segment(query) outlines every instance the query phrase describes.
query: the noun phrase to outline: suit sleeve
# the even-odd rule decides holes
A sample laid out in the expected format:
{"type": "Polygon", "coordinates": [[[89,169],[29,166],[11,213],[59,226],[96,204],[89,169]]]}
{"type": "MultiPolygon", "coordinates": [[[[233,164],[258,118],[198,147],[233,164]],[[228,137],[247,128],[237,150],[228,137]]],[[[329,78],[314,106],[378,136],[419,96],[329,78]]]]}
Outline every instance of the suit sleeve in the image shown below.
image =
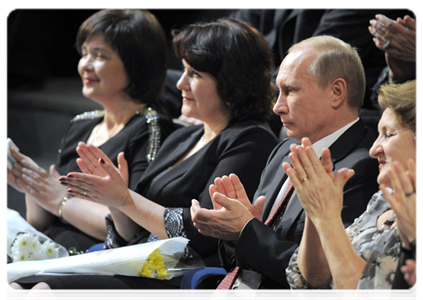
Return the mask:
{"type": "MultiPolygon", "coordinates": [[[[287,235],[283,237],[278,233],[265,225],[257,219],[252,220],[245,228],[235,248],[237,265],[243,268],[252,269],[258,271],[284,287],[289,288],[285,274],[285,270],[288,265],[289,261],[295,250],[299,246],[304,228],[305,214],[303,210],[296,220],[293,220],[293,224],[287,235]]],[[[365,209],[373,193],[377,191],[376,175],[377,171],[376,161],[369,157],[366,152],[349,155],[345,160],[340,163],[340,167],[348,166],[357,172],[350,180],[345,187],[344,192],[344,203],[342,215],[344,222],[344,226],[350,225],[354,219],[360,215],[365,209]]]]}

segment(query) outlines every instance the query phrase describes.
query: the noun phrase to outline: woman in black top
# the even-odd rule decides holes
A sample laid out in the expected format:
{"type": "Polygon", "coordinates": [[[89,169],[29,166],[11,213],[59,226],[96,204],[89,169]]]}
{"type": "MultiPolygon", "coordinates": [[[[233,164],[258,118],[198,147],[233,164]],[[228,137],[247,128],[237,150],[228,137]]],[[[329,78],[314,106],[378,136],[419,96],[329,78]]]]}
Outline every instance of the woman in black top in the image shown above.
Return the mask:
{"type": "Polygon", "coordinates": [[[153,15],[146,11],[103,10],[94,14],[81,25],[77,37],[76,45],[81,57],[77,68],[83,82],[82,95],[100,104],[105,110],[85,113],[77,116],[72,120],[62,141],[56,165],[51,167],[50,174],[36,165],[31,159],[15,151],[11,152],[17,161],[12,171],[8,170],[8,184],[26,194],[27,216],[28,222],[40,231],[44,231],[53,239],[67,248],[75,247],[79,250],[85,250],[92,245],[106,239],[107,231],[104,219],[109,212],[107,206],[70,195],[67,190],[58,180],[60,176],[79,169],[76,160],[78,156],[76,148],[80,141],[92,144],[99,147],[111,158],[113,163],[117,165],[117,156],[119,152],[125,152],[129,168],[129,187],[133,188],[150,162],[154,157],[160,144],[175,128],[171,120],[158,114],[148,107],[156,102],[163,87],[166,69],[167,55],[166,37],[159,23],[153,15]]]}
{"type": "MultiPolygon", "coordinates": [[[[278,142],[265,120],[271,115],[274,96],[274,90],[270,80],[272,61],[271,53],[264,39],[258,31],[243,22],[229,19],[221,19],[214,23],[190,25],[175,36],[173,44],[177,57],[182,60],[184,71],[177,85],[183,96],[182,114],[200,120],[204,124],[179,129],[166,140],[134,190],[128,189],[125,184],[125,163],[122,159],[119,169],[110,164],[107,157],[93,146],[80,145],[87,168],[83,171],[89,173],[96,166],[105,171],[107,177],[102,178],[91,174],[71,173],[60,179],[69,187],[68,191],[76,196],[110,206],[111,215],[108,219],[109,236],[106,241],[106,247],[115,247],[181,236],[190,239],[188,256],[198,255],[209,265],[216,265],[217,240],[200,235],[191,222],[190,209],[192,199],[197,199],[203,207],[213,208],[208,189],[214,179],[234,172],[246,183],[247,193],[252,197],[269,154],[278,142]]],[[[45,281],[52,288],[78,289],[127,288],[179,288],[180,277],[168,281],[161,281],[144,278],[121,276],[82,276],[61,276],[59,280],[51,277],[35,278],[36,282],[45,281]]],[[[33,281],[33,277],[17,281],[21,283],[33,281]]]]}

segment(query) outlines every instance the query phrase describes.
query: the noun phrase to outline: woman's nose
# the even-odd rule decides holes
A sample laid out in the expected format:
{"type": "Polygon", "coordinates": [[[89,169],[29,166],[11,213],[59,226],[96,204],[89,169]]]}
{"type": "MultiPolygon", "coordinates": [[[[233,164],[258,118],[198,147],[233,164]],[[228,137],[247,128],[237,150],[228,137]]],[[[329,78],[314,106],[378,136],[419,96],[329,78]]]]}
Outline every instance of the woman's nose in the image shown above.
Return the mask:
{"type": "Polygon", "coordinates": [[[369,151],[369,155],[372,157],[377,158],[382,152],[383,154],[383,149],[379,142],[379,137],[374,143],[372,146],[369,151]]]}
{"type": "Polygon", "coordinates": [[[90,70],[92,70],[93,69],[92,56],[88,55],[82,56],[79,62],[78,66],[81,71],[90,70]]]}
{"type": "Polygon", "coordinates": [[[181,76],[176,85],[177,88],[182,91],[183,90],[189,90],[190,86],[189,85],[189,80],[187,75],[185,71],[181,76]]]}

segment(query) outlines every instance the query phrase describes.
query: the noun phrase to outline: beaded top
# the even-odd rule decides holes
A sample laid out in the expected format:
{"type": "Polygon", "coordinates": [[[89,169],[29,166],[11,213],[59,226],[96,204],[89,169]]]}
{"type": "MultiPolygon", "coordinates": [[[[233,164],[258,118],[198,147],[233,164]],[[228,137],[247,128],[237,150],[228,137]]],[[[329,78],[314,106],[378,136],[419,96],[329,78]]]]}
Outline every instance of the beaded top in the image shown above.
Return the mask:
{"type": "Polygon", "coordinates": [[[104,116],[104,110],[93,110],[95,111],[85,112],[76,116],[70,121],[71,123],[82,120],[86,120],[98,118],[104,116]]]}
{"type": "MultiPolygon", "coordinates": [[[[156,111],[149,107],[135,113],[144,115],[146,119],[146,123],[148,124],[149,128],[149,144],[147,153],[146,157],[149,162],[153,161],[160,147],[160,140],[161,136],[159,122],[159,116],[156,111]]],[[[74,117],[71,121],[71,123],[83,120],[90,120],[104,116],[104,110],[93,110],[95,111],[85,112],[74,117]]]]}

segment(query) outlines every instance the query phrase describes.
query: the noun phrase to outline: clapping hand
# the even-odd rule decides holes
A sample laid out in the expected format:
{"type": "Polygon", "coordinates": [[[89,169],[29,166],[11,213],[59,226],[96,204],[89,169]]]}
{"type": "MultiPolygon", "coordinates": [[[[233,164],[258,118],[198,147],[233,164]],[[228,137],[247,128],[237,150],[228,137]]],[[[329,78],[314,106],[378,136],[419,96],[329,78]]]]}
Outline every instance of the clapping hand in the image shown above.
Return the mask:
{"type": "Polygon", "coordinates": [[[401,267],[401,271],[404,275],[404,278],[409,285],[411,287],[415,285],[416,281],[416,261],[413,259],[408,259],[407,261],[406,259],[405,265],[401,267]]]}
{"type": "Polygon", "coordinates": [[[78,164],[85,173],[79,173],[73,172],[59,178],[60,182],[68,187],[68,192],[78,197],[109,206],[118,208],[126,204],[131,198],[128,187],[128,166],[123,154],[119,152],[118,159],[119,168],[116,168],[103,152],[94,146],[89,146],[80,144],[79,152],[84,152],[78,164]],[[98,163],[94,160],[98,158],[98,163]]]}
{"type": "Polygon", "coordinates": [[[408,160],[408,169],[406,172],[403,166],[397,162],[393,162],[393,167],[388,173],[393,191],[393,195],[388,191],[385,185],[381,185],[380,187],[386,200],[391,206],[395,213],[398,229],[404,248],[409,249],[409,244],[416,239],[416,163],[412,160],[408,160]]]}
{"type": "Polygon", "coordinates": [[[405,16],[404,19],[399,18],[395,21],[388,18],[382,14],[378,14],[375,19],[370,21],[369,31],[374,37],[374,42],[376,47],[393,57],[403,61],[414,62],[416,61],[416,22],[409,16],[405,16]]]}
{"type": "Polygon", "coordinates": [[[66,193],[66,189],[59,183],[58,179],[60,175],[56,170],[54,164],[50,168],[50,174],[40,167],[30,158],[20,153],[14,149],[11,149],[11,154],[16,160],[12,170],[8,170],[8,183],[16,189],[27,194],[46,210],[54,214],[56,214],[61,201],[66,193]]]}
{"type": "Polygon", "coordinates": [[[345,168],[341,169],[334,175],[332,173],[332,165],[330,153],[329,149],[324,149],[322,153],[322,158],[321,162],[312,147],[309,138],[303,138],[302,145],[291,145],[291,152],[289,156],[292,166],[287,163],[283,164],[284,169],[292,182],[304,209],[308,216],[314,222],[321,220],[329,220],[333,218],[339,218],[341,214],[343,202],[343,188],[346,182],[354,175],[354,171],[345,168]]]}
{"type": "Polygon", "coordinates": [[[202,208],[197,200],[192,200],[191,213],[192,221],[201,234],[224,240],[233,241],[237,241],[242,229],[248,221],[255,217],[261,219],[261,215],[265,198],[262,196],[257,199],[255,204],[251,205],[244,188],[239,179],[236,175],[232,174],[229,177],[225,176],[221,178],[216,178],[215,184],[210,186],[209,191],[214,206],[213,210],[202,208]]]}
{"type": "MultiPolygon", "coordinates": [[[[77,159],[77,163],[83,173],[95,175],[102,177],[104,177],[108,175],[100,165],[100,159],[102,159],[108,163],[109,165],[113,165],[112,161],[98,148],[92,145],[88,145],[82,142],[80,142],[77,147],[76,150],[80,158],[77,159]]],[[[127,163],[123,156],[123,152],[118,154],[119,172],[124,180],[128,183],[129,179],[129,175],[127,163]]]]}
{"type": "Polygon", "coordinates": [[[228,198],[235,199],[242,203],[250,212],[252,216],[260,220],[261,222],[262,218],[263,206],[266,199],[264,196],[261,196],[256,199],[253,205],[252,205],[240,180],[238,176],[234,174],[230,174],[229,176],[224,176],[221,178],[219,177],[215,179],[214,184],[209,187],[209,191],[215,210],[219,209],[222,207],[213,199],[219,195],[214,193],[220,193],[228,198]]]}
{"type": "Polygon", "coordinates": [[[402,82],[415,78],[416,68],[416,22],[409,16],[405,16],[404,19],[399,18],[395,21],[390,19],[383,15],[378,14],[375,19],[370,21],[369,31],[374,37],[374,43],[379,49],[385,52],[385,58],[390,70],[390,79],[402,82]]]}

